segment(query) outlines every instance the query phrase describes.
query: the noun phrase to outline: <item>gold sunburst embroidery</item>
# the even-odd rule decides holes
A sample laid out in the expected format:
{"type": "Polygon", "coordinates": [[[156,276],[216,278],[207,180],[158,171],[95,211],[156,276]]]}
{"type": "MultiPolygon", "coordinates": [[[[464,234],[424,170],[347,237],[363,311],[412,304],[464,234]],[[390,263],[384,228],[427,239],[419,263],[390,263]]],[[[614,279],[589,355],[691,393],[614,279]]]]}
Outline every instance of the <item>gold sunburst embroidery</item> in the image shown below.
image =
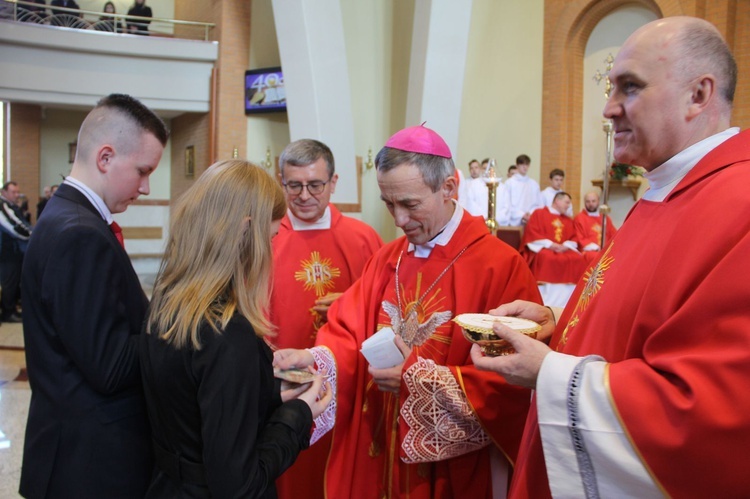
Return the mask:
{"type": "Polygon", "coordinates": [[[584,274],[584,278],[586,282],[578,302],[577,307],[581,313],[586,309],[591,299],[601,288],[604,283],[604,274],[610,267],[615,260],[609,255],[612,245],[610,245],[600,259],[598,263],[584,274]]]}
{"type": "Polygon", "coordinates": [[[304,291],[314,289],[317,297],[323,296],[329,291],[335,288],[334,278],[341,276],[340,269],[332,266],[332,262],[330,258],[321,259],[318,251],[312,251],[310,259],[301,261],[301,270],[295,272],[295,280],[304,283],[304,291]]]}
{"type": "Polygon", "coordinates": [[[569,321],[564,330],[557,346],[558,352],[568,342],[569,335],[579,322],[581,314],[586,310],[591,300],[601,289],[604,284],[606,271],[610,268],[614,261],[614,257],[610,256],[610,252],[614,246],[614,242],[609,245],[597,264],[585,273],[583,277],[586,282],[569,321]]]}

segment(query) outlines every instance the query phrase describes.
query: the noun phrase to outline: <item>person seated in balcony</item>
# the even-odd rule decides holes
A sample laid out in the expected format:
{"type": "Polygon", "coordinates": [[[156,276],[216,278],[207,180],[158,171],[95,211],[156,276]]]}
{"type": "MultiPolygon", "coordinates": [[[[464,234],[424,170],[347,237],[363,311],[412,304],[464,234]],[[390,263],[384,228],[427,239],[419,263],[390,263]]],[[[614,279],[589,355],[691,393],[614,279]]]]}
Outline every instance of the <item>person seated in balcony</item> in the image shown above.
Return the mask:
{"type": "Polygon", "coordinates": [[[565,215],[571,203],[571,196],[565,192],[555,194],[552,206],[535,210],[531,215],[525,229],[521,251],[538,282],[545,305],[564,306],[585,269],[586,262],[578,250],[573,220],[565,215]]]}
{"type": "MultiPolygon", "coordinates": [[[[103,15],[99,17],[99,21],[95,25],[95,29],[101,31],[121,33],[124,31],[123,24],[121,20],[110,15],[103,15]]],[[[104,14],[116,14],[116,9],[114,3],[111,1],[107,1],[104,6],[103,11],[104,14]]]]}
{"type": "MultiPolygon", "coordinates": [[[[127,24],[128,33],[142,35],[149,35],[149,25],[151,21],[143,19],[133,20],[128,19],[127,24]]],[[[153,17],[151,8],[145,5],[145,0],[136,0],[128,11],[128,16],[134,16],[150,18],[153,17]]]]}
{"type": "MultiPolygon", "coordinates": [[[[51,7],[63,7],[69,9],[80,10],[79,6],[75,0],[51,0],[51,7]]],[[[65,15],[69,15],[75,17],[81,17],[80,14],[53,8],[51,11],[53,16],[65,15]]]]}
{"type": "Polygon", "coordinates": [[[18,5],[17,8],[16,20],[27,22],[40,22],[45,19],[47,15],[46,6],[46,0],[26,0],[34,3],[38,5],[18,5]]]}

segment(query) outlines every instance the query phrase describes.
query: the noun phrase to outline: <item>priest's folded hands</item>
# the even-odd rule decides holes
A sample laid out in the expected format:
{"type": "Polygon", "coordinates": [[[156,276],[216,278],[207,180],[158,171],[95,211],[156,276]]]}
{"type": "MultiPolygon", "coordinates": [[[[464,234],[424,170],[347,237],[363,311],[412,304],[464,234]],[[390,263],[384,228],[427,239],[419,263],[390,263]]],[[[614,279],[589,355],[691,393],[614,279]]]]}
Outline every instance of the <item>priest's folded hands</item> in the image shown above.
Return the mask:
{"type": "Polygon", "coordinates": [[[508,383],[528,388],[535,389],[537,379],[543,360],[551,350],[547,345],[555,327],[555,320],[551,310],[547,307],[532,302],[517,300],[489,311],[490,315],[518,317],[531,320],[541,325],[542,329],[535,340],[496,321],[493,325],[493,331],[498,337],[507,341],[512,345],[516,353],[504,356],[492,357],[484,356],[479,345],[472,345],[471,356],[474,364],[479,370],[493,371],[503,376],[508,383]]]}

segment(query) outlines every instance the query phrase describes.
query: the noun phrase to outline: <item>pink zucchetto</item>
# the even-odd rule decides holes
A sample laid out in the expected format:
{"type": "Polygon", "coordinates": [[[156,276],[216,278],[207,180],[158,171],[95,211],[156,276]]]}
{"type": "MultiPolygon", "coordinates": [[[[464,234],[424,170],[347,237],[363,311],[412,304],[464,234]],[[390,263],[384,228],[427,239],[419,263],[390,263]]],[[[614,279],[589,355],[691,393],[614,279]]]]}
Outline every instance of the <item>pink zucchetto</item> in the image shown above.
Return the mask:
{"type": "Polygon", "coordinates": [[[425,154],[448,158],[452,157],[450,149],[444,140],[434,131],[422,125],[403,129],[389,138],[385,145],[387,147],[409,152],[425,154]]]}

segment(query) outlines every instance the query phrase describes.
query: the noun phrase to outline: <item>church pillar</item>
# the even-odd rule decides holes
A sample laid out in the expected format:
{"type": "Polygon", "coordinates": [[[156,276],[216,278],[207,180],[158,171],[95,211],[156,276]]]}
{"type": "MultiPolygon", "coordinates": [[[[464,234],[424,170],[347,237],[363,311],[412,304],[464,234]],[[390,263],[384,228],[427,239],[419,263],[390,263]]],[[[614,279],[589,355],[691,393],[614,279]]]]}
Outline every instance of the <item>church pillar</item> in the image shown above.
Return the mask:
{"type": "Polygon", "coordinates": [[[472,4],[472,0],[416,0],[414,16],[407,101],[406,126],[416,126],[427,120],[426,126],[438,132],[446,141],[454,155],[457,151],[460,116],[472,4]]]}
{"type": "Polygon", "coordinates": [[[317,139],[327,144],[334,154],[339,178],[336,191],[332,198],[335,203],[359,203],[358,194],[351,96],[340,0],[273,0],[273,9],[286,93],[290,136],[292,141],[304,138],[317,139]]]}

